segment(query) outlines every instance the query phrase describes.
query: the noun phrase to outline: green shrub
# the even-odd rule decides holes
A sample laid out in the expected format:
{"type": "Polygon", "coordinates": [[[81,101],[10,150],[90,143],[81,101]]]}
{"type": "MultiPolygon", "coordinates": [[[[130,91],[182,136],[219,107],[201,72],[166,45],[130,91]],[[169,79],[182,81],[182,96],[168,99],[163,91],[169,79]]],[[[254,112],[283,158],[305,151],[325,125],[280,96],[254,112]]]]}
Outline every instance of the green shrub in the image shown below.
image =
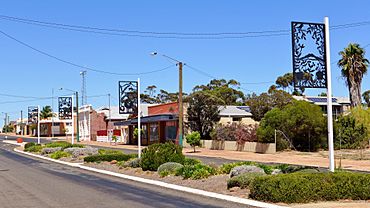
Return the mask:
{"type": "Polygon", "coordinates": [[[178,176],[183,176],[184,179],[188,179],[188,178],[196,180],[197,179],[206,178],[210,176],[210,175],[214,175],[218,173],[217,172],[216,169],[210,166],[203,164],[199,163],[201,164],[190,165],[186,165],[181,168],[177,169],[176,174],[178,176]]]}
{"type": "Polygon", "coordinates": [[[136,154],[105,154],[103,155],[96,155],[88,156],[84,158],[84,162],[98,162],[105,161],[109,162],[114,160],[119,161],[126,161],[137,156],[136,154]]]}
{"type": "Polygon", "coordinates": [[[243,189],[245,188],[249,188],[249,185],[253,182],[255,178],[259,176],[263,176],[265,174],[261,173],[245,173],[238,176],[230,178],[227,182],[227,188],[229,189],[235,187],[239,187],[243,189]]]}
{"type": "Polygon", "coordinates": [[[121,167],[126,167],[137,168],[141,167],[141,158],[140,158],[134,157],[136,158],[132,158],[127,161],[121,161],[116,164],[121,167]]]}
{"type": "Polygon", "coordinates": [[[174,162],[169,162],[165,163],[159,166],[157,171],[162,177],[166,176],[170,174],[175,174],[178,168],[179,169],[183,167],[183,165],[182,164],[174,162]]]}
{"type": "Polygon", "coordinates": [[[169,143],[159,144],[154,144],[150,145],[145,149],[143,151],[142,155],[141,166],[144,171],[146,170],[157,171],[158,167],[163,164],[167,162],[176,162],[182,164],[184,163],[185,156],[182,153],[182,147],[178,146],[171,142],[167,142],[169,143]]]}
{"type": "Polygon", "coordinates": [[[29,152],[41,152],[41,151],[43,147],[42,148],[41,144],[37,144],[35,145],[27,147],[29,148],[24,149],[24,151],[29,152]]]}
{"type": "Polygon", "coordinates": [[[183,164],[186,165],[193,165],[201,163],[201,161],[199,159],[191,158],[186,157],[183,164]]]}
{"type": "Polygon", "coordinates": [[[246,165],[252,165],[256,164],[254,162],[246,161],[242,161],[238,162],[228,163],[222,164],[219,168],[219,172],[222,174],[229,174],[232,168],[239,166],[246,165]]]}
{"type": "Polygon", "coordinates": [[[370,200],[370,174],[346,172],[337,172],[335,173],[296,173],[257,177],[250,185],[251,191],[250,197],[257,200],[274,202],[295,203],[304,203],[314,201],[323,201],[344,199],[361,200],[370,200]]]}
{"type": "Polygon", "coordinates": [[[99,155],[110,154],[124,154],[124,152],[120,150],[105,149],[99,149],[98,151],[99,155]]]}
{"type": "Polygon", "coordinates": [[[25,149],[27,149],[32,146],[35,146],[37,144],[34,142],[28,142],[30,143],[26,143],[24,146],[25,149]]]}
{"type": "Polygon", "coordinates": [[[260,164],[256,164],[256,166],[263,169],[266,174],[270,175],[272,172],[274,168],[274,166],[262,164],[258,163],[260,164]]]}
{"type": "Polygon", "coordinates": [[[67,157],[71,156],[71,154],[67,152],[61,151],[57,151],[55,152],[54,152],[49,156],[53,159],[59,159],[63,157],[67,157]]]}
{"type": "Polygon", "coordinates": [[[67,148],[77,147],[78,148],[82,148],[85,146],[81,144],[72,144],[68,142],[64,141],[56,141],[58,142],[54,142],[46,144],[45,143],[45,147],[50,148],[61,147],[62,149],[63,150],[67,148]]]}
{"type": "Polygon", "coordinates": [[[200,133],[197,131],[195,131],[191,133],[186,136],[186,141],[190,146],[194,148],[194,152],[196,152],[196,151],[195,147],[197,146],[201,146],[201,142],[200,137],[201,139],[200,133]]]}

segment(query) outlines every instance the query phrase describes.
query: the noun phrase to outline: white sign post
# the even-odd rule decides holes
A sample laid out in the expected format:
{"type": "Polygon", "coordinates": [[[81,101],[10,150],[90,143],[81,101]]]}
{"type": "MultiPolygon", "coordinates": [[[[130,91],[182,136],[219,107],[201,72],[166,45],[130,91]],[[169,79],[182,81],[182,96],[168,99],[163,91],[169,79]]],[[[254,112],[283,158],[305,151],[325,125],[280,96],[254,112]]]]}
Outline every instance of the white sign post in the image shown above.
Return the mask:
{"type": "Polygon", "coordinates": [[[74,98],[73,100],[73,96],[71,96],[71,102],[72,108],[71,106],[72,110],[72,113],[71,111],[72,117],[72,129],[71,140],[71,144],[74,144],[74,125],[75,127],[74,120],[74,115],[73,102],[74,98]]]}
{"type": "Polygon", "coordinates": [[[329,158],[329,171],[334,172],[335,167],[334,154],[333,133],[333,122],[332,101],[332,95],[331,76],[331,72],[330,49],[329,28],[329,18],[325,16],[324,20],[325,28],[326,56],[327,79],[327,110],[328,130],[328,138],[329,158]]]}
{"type": "Polygon", "coordinates": [[[140,78],[138,78],[137,85],[138,101],[138,105],[137,109],[138,107],[137,113],[138,111],[138,158],[141,158],[141,112],[140,91],[140,78]]]}
{"type": "Polygon", "coordinates": [[[37,119],[38,117],[37,126],[37,132],[38,138],[37,143],[40,144],[40,106],[38,106],[38,113],[37,111],[38,114],[37,119]]]}

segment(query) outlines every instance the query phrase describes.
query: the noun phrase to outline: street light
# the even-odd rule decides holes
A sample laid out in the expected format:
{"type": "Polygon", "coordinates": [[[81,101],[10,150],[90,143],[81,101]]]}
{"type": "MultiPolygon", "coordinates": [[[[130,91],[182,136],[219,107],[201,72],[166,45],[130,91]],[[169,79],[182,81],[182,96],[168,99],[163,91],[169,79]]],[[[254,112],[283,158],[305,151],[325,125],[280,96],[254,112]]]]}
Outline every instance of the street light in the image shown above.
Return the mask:
{"type": "MultiPolygon", "coordinates": [[[[179,145],[182,146],[183,144],[183,106],[182,89],[183,85],[182,74],[182,70],[183,62],[182,62],[164,54],[160,54],[161,55],[166,58],[176,62],[176,66],[177,64],[179,68],[179,106],[179,145]]],[[[152,52],[151,55],[154,56],[158,55],[159,53],[157,52],[152,52]]]]}
{"type": "MultiPolygon", "coordinates": [[[[78,143],[79,141],[79,112],[78,97],[78,91],[73,90],[65,88],[61,88],[58,90],[64,90],[72,92],[75,94],[76,102],[76,122],[77,124],[76,129],[77,133],[76,138],[78,143]]],[[[74,119],[72,115],[72,124],[74,119]]],[[[72,108],[72,113],[73,111],[73,106],[72,108]]],[[[73,126],[72,128],[74,128],[73,126]]],[[[73,140],[72,141],[73,143],[73,140]]]]}

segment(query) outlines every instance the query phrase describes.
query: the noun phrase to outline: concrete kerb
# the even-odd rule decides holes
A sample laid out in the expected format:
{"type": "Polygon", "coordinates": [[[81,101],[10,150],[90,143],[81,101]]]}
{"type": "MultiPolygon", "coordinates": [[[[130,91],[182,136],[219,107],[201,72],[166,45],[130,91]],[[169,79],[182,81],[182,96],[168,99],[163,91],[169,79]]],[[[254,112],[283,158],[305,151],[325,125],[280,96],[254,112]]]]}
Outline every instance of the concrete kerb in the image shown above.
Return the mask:
{"type": "Polygon", "coordinates": [[[173,184],[170,184],[165,182],[148,179],[123,174],[94,168],[85,166],[81,163],[73,163],[57,160],[39,155],[37,155],[27,152],[22,151],[15,148],[14,151],[23,154],[30,156],[35,157],[42,159],[77,168],[103,174],[117,177],[129,180],[143,183],[162,187],[175,190],[189,193],[218,199],[232,202],[246,205],[264,208],[284,208],[284,206],[281,206],[258,201],[231,196],[202,190],[173,184]]]}

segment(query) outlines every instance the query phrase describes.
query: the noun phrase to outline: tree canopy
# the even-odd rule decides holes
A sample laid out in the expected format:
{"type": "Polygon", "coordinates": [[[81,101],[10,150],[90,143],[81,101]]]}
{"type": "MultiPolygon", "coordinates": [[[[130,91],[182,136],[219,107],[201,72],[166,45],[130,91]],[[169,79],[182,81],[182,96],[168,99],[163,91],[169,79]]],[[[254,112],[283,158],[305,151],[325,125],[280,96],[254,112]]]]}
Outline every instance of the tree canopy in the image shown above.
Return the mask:
{"type": "Polygon", "coordinates": [[[338,62],[338,66],[341,68],[341,72],[342,76],[345,80],[346,85],[348,86],[351,104],[352,107],[359,106],[361,105],[361,85],[363,76],[366,74],[368,65],[369,64],[369,60],[365,58],[365,49],[361,48],[359,44],[355,43],[350,43],[344,50],[339,52],[341,58],[338,62]]]}
{"type": "Polygon", "coordinates": [[[46,119],[54,116],[53,115],[53,114],[51,106],[44,106],[41,111],[40,114],[40,118],[42,119],[46,119]]]}
{"type": "MultiPolygon", "coordinates": [[[[326,120],[320,107],[305,101],[295,101],[282,108],[275,108],[271,111],[267,112],[260,123],[260,127],[257,131],[258,137],[261,142],[274,142],[275,129],[284,133],[292,143],[297,150],[309,151],[315,151],[319,148],[325,146],[327,127],[326,120]]],[[[278,149],[283,149],[281,142],[283,139],[281,134],[277,134],[278,145],[278,149]]]]}
{"type": "Polygon", "coordinates": [[[204,85],[198,85],[193,88],[194,93],[195,92],[200,91],[206,92],[220,99],[224,102],[224,105],[242,105],[245,98],[244,94],[243,92],[239,90],[241,84],[237,81],[232,79],[231,80],[219,79],[212,79],[208,84],[204,85]]]}
{"type": "Polygon", "coordinates": [[[293,101],[293,97],[288,93],[284,91],[280,90],[273,90],[267,93],[262,93],[259,95],[253,94],[246,98],[246,104],[250,107],[253,119],[257,121],[259,121],[263,118],[266,113],[274,108],[281,108],[290,103],[293,101]]]}
{"type": "Polygon", "coordinates": [[[191,93],[187,99],[189,105],[187,109],[188,121],[186,124],[193,132],[195,131],[199,132],[201,139],[210,139],[210,134],[212,130],[214,125],[219,119],[219,110],[218,106],[224,102],[217,97],[213,95],[207,91],[198,91],[198,92],[191,93]]]}

